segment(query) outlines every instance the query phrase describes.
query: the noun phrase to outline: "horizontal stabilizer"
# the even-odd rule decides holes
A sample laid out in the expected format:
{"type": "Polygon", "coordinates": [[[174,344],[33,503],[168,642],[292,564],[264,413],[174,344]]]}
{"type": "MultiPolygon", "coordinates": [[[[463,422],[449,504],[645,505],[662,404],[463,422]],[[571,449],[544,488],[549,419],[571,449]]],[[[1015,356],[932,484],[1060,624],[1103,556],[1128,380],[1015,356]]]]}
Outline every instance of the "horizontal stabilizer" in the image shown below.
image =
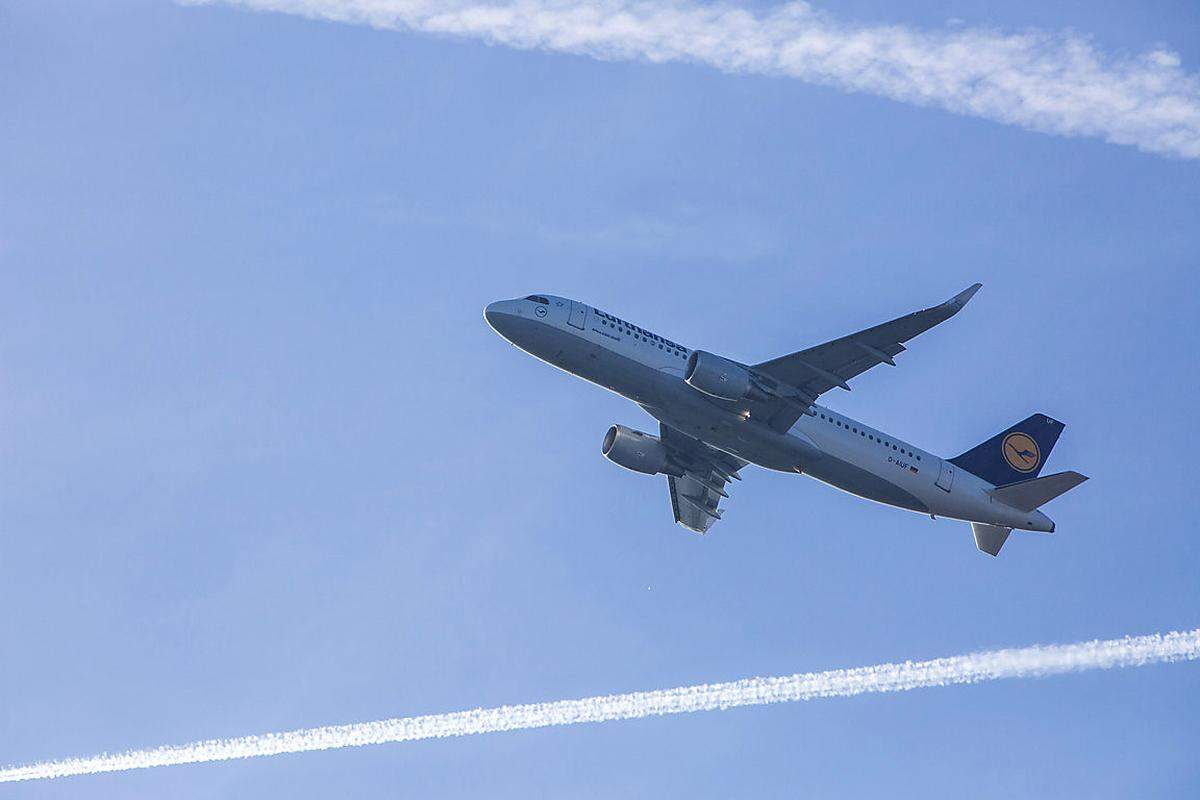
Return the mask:
{"type": "Polygon", "coordinates": [[[995,500],[1022,511],[1032,511],[1081,484],[1089,478],[1075,471],[1066,471],[1050,475],[1018,482],[997,488],[989,491],[995,500]]]}
{"type": "Polygon", "coordinates": [[[982,523],[971,523],[972,529],[976,544],[979,550],[992,556],[997,556],[1007,539],[1012,529],[1007,527],[996,526],[982,523]]]}

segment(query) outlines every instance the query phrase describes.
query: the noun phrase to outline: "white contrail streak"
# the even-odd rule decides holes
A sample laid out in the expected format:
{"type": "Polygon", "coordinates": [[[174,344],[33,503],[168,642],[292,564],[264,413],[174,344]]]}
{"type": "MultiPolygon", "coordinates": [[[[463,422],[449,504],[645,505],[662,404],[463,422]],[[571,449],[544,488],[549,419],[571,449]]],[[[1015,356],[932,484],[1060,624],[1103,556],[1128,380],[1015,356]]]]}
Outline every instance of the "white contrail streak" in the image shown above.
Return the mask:
{"type": "Polygon", "coordinates": [[[586,55],[600,59],[698,62],[729,72],[784,76],[1061,135],[1086,135],[1164,155],[1200,159],[1200,75],[1183,71],[1179,54],[1160,46],[1137,55],[1110,56],[1097,48],[1087,36],[1031,30],[1008,34],[985,28],[949,27],[937,31],[901,25],[870,25],[842,22],[804,2],[789,2],[759,13],[725,2],[690,0],[240,0],[180,0],[192,4],[214,2],[376,27],[473,38],[504,46],[586,55]]]}
{"type": "Polygon", "coordinates": [[[1083,670],[1135,666],[1200,658],[1200,629],[1188,631],[1068,644],[991,651],[918,662],[905,662],[777,677],[760,677],[720,683],[420,716],[209,741],[30,764],[0,769],[0,782],[24,781],[357,746],[627,719],[765,704],[972,683],[1007,678],[1039,677],[1083,670]]]}

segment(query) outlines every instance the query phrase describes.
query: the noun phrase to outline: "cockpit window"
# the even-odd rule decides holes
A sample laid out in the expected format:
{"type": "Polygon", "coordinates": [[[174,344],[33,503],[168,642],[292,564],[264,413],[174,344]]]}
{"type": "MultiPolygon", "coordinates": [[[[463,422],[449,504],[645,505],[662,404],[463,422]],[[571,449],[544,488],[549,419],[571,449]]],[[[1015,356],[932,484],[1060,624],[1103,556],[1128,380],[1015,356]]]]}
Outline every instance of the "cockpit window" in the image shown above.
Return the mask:
{"type": "Polygon", "coordinates": [[[543,296],[531,295],[524,299],[532,301],[545,305],[549,305],[549,300],[543,296]]]}

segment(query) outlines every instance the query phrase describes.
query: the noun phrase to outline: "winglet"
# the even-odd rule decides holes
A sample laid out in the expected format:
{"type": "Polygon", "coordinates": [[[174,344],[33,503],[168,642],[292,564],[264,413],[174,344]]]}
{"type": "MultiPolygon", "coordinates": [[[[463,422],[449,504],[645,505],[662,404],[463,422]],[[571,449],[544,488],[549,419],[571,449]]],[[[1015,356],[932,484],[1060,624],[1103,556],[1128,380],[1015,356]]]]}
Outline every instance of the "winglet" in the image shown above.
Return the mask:
{"type": "Polygon", "coordinates": [[[977,282],[944,303],[944,305],[952,308],[956,312],[966,305],[983,285],[977,282]]]}

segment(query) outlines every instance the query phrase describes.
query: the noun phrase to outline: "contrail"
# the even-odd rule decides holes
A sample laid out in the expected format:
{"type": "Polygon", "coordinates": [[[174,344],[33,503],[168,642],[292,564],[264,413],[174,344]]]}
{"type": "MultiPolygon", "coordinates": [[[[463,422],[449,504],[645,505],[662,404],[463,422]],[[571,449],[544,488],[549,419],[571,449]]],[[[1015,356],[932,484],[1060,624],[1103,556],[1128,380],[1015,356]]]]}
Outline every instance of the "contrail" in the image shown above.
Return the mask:
{"type": "Polygon", "coordinates": [[[904,662],[775,677],[757,677],[730,682],[419,716],[208,741],[29,764],[0,770],[0,782],[24,781],[357,746],[628,719],[755,705],[973,683],[1008,678],[1040,677],[1084,670],[1134,666],[1200,659],[1200,629],[1188,631],[1076,643],[990,651],[919,662],[904,662]]]}
{"type": "Polygon", "coordinates": [[[1032,29],[1020,33],[956,26],[928,31],[904,25],[869,25],[841,21],[805,2],[788,2],[758,13],[727,1],[675,0],[211,0],[179,0],[190,5],[214,2],[388,29],[473,38],[504,46],[584,55],[601,59],[701,63],[727,72],[783,76],[1065,136],[1086,135],[1164,155],[1200,159],[1200,75],[1182,70],[1180,55],[1160,45],[1138,55],[1107,55],[1088,37],[1070,32],[1056,34],[1032,29]]]}

